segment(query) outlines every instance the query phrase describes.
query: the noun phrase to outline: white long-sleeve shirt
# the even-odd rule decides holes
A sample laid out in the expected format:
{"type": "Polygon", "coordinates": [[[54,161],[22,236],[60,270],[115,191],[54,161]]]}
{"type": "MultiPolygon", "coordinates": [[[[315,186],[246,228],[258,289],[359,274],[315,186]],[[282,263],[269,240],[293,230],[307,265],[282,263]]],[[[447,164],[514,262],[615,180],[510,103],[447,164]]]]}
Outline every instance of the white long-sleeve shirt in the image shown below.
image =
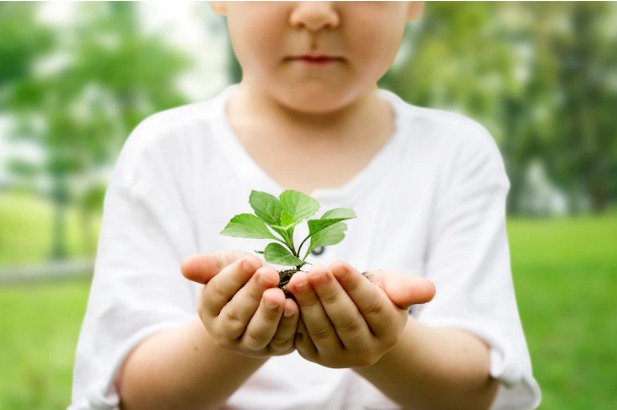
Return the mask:
{"type": "MultiPolygon", "coordinates": [[[[383,268],[423,276],[434,282],[438,293],[432,302],[412,307],[411,314],[424,324],[462,328],[479,336],[490,345],[490,373],[502,382],[493,409],[532,409],[540,402],[540,391],[534,379],[513,290],[505,222],[505,201],[509,185],[498,149],[488,132],[472,120],[456,114],[411,106],[384,89],[379,95],[391,104],[395,114],[395,133],[367,166],[342,188],[316,190],[310,194],[321,202],[324,211],[336,207],[354,208],[358,218],[350,221],[345,241],[310,259],[314,264],[345,260],[361,271],[383,268]]],[[[136,344],[157,332],[185,323],[195,317],[200,286],[185,279],[180,272],[180,262],[189,255],[231,249],[254,250],[265,244],[256,240],[225,237],[218,233],[236,213],[251,212],[247,196],[254,189],[278,195],[283,189],[252,160],[232,131],[224,108],[235,87],[230,87],[211,100],[166,111],[149,117],[134,130],[123,148],[106,195],[94,279],[77,349],[71,410],[116,408],[120,401],[113,382],[123,360],[136,344]]],[[[350,369],[329,369],[307,361],[295,353],[270,359],[231,396],[223,409],[390,409],[399,408],[377,389],[350,369]]]]}

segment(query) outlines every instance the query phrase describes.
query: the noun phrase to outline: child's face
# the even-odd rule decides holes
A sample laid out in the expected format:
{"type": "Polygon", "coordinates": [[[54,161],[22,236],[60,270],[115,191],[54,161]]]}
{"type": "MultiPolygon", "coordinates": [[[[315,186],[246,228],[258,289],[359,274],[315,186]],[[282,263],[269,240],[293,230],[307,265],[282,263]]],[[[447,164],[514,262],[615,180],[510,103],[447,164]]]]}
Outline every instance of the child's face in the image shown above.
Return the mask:
{"type": "Polygon", "coordinates": [[[294,110],[316,113],[336,110],[358,99],[376,87],[376,82],[386,71],[396,56],[407,21],[416,19],[422,14],[423,2],[212,2],[213,9],[219,14],[226,15],[233,48],[243,70],[243,83],[294,110]]]}

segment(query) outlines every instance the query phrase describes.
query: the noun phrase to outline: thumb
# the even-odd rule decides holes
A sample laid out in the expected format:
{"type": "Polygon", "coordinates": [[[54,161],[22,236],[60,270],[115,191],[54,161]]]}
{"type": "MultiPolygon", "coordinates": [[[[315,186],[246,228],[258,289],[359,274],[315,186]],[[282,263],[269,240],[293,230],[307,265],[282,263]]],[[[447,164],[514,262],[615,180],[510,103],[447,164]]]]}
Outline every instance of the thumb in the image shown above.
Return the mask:
{"type": "Polygon", "coordinates": [[[185,258],[181,264],[181,270],[184,277],[192,281],[203,284],[207,283],[224,268],[230,265],[239,259],[246,257],[252,258],[257,261],[259,259],[245,252],[232,250],[213,253],[196,254],[185,258]]]}
{"type": "Polygon", "coordinates": [[[406,308],[412,305],[426,303],[432,300],[436,292],[435,285],[427,279],[420,276],[405,276],[397,274],[389,274],[385,273],[381,278],[382,289],[387,293],[393,303],[402,308],[406,308]]]}

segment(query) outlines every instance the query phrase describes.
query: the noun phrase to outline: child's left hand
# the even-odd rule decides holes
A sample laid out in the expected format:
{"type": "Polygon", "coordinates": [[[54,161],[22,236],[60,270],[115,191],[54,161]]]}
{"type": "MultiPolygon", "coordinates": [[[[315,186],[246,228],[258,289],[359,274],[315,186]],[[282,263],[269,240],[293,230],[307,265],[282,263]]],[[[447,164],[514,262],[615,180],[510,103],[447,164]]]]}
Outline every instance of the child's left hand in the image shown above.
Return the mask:
{"type": "Polygon", "coordinates": [[[429,302],[435,294],[434,284],[420,276],[406,276],[391,272],[373,272],[370,281],[347,263],[338,262],[328,266],[314,266],[308,273],[297,272],[286,288],[294,294],[301,312],[301,317],[295,341],[297,351],[306,359],[328,367],[337,368],[354,368],[371,366],[398,342],[407,321],[409,305],[429,302]]]}

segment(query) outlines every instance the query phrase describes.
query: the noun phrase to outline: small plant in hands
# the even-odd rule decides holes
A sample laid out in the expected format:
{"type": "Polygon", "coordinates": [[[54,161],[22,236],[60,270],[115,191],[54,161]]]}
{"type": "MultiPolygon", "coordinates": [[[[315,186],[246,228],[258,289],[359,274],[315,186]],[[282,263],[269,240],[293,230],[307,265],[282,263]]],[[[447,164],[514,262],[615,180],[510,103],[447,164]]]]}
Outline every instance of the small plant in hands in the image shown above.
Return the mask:
{"type": "Polygon", "coordinates": [[[292,268],[279,271],[280,278],[279,287],[284,291],[287,284],[293,275],[305,265],[310,263],[305,260],[313,249],[337,244],[344,239],[347,226],[343,221],[356,217],[355,212],[348,208],[337,208],[326,211],[319,219],[308,219],[308,234],[297,247],[293,238],[295,228],[301,223],[315,214],[320,208],[319,201],[301,192],[293,190],[286,190],[280,194],[279,199],[267,193],[253,190],[250,195],[249,202],[255,214],[242,213],[233,217],[221,233],[228,236],[258,239],[268,239],[274,241],[268,244],[263,251],[254,251],[259,254],[263,254],[266,261],[276,265],[290,266],[292,268]],[[303,249],[308,242],[307,249],[303,249]]]}

